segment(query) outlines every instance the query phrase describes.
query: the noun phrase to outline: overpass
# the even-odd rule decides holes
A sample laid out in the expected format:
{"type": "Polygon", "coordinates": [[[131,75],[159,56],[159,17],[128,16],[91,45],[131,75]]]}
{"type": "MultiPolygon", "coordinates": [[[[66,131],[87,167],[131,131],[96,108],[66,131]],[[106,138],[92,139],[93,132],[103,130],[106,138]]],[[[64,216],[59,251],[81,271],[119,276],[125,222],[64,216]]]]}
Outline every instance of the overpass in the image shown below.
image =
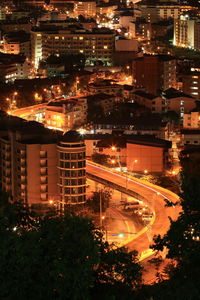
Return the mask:
{"type": "Polygon", "coordinates": [[[165,234],[168,230],[170,226],[170,222],[169,217],[173,220],[177,219],[179,214],[180,208],[174,206],[166,208],[164,198],[173,203],[178,202],[179,197],[175,194],[168,190],[141,180],[130,176],[126,176],[122,173],[113,171],[110,169],[94,163],[87,160],[86,171],[88,178],[92,179],[98,182],[106,185],[140,200],[146,203],[154,213],[154,217],[151,222],[134,236],[126,245],[130,250],[137,250],[140,254],[144,252],[147,257],[148,253],[152,253],[149,248],[152,243],[152,239],[150,235],[152,236],[160,234],[161,236],[165,234]]]}

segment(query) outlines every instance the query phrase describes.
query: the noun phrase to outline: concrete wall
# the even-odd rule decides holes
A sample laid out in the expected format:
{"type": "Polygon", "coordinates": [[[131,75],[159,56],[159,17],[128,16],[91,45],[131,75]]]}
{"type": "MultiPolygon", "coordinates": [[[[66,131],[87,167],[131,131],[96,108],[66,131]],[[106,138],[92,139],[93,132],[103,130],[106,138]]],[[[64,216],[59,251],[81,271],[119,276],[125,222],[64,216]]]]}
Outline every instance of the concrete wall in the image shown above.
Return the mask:
{"type": "Polygon", "coordinates": [[[134,172],[145,173],[145,169],[148,173],[156,173],[163,172],[164,167],[163,164],[164,159],[163,156],[163,148],[157,147],[127,143],[127,169],[132,172],[134,172]]]}

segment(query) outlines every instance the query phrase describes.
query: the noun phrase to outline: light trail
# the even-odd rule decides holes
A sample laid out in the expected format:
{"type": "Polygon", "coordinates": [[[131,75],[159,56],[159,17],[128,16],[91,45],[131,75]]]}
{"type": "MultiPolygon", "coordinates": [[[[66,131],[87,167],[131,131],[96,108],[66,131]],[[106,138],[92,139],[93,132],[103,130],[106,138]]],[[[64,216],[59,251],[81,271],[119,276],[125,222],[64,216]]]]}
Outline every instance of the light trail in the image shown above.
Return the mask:
{"type": "MultiPolygon", "coordinates": [[[[130,181],[146,188],[156,193],[157,193],[158,197],[159,195],[162,196],[164,198],[168,199],[171,203],[171,200],[166,196],[160,192],[159,192],[155,189],[148,186],[137,181],[138,180],[131,179],[129,176],[129,181],[130,181]]],[[[105,170],[109,173],[113,175],[115,175],[121,178],[126,179],[124,175],[121,175],[113,172],[107,169],[97,166],[94,164],[87,162],[87,164],[91,166],[101,170],[105,170]]]]}

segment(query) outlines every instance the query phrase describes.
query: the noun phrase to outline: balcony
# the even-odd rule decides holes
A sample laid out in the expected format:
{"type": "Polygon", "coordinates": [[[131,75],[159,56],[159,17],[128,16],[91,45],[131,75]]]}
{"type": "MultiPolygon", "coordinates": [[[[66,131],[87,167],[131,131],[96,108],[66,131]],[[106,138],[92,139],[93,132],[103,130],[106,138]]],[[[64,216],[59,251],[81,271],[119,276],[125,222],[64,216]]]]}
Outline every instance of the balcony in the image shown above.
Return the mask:
{"type": "Polygon", "coordinates": [[[40,176],[47,176],[47,168],[45,167],[41,168],[40,169],[40,176]]]}

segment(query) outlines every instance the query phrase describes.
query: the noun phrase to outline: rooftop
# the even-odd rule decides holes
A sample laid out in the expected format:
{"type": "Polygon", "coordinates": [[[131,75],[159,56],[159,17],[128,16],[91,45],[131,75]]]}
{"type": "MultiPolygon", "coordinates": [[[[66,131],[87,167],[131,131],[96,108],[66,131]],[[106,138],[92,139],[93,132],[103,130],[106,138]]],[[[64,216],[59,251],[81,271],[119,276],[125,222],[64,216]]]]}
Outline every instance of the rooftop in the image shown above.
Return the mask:
{"type": "Polygon", "coordinates": [[[133,94],[146,98],[150,100],[152,100],[156,98],[157,98],[157,96],[149,93],[144,92],[146,91],[139,90],[137,92],[136,90],[133,94]]]}
{"type": "Polygon", "coordinates": [[[193,97],[180,91],[173,88],[170,88],[162,92],[162,96],[163,96],[167,99],[177,98],[181,97],[185,97],[189,98],[194,99],[193,97]]]}

